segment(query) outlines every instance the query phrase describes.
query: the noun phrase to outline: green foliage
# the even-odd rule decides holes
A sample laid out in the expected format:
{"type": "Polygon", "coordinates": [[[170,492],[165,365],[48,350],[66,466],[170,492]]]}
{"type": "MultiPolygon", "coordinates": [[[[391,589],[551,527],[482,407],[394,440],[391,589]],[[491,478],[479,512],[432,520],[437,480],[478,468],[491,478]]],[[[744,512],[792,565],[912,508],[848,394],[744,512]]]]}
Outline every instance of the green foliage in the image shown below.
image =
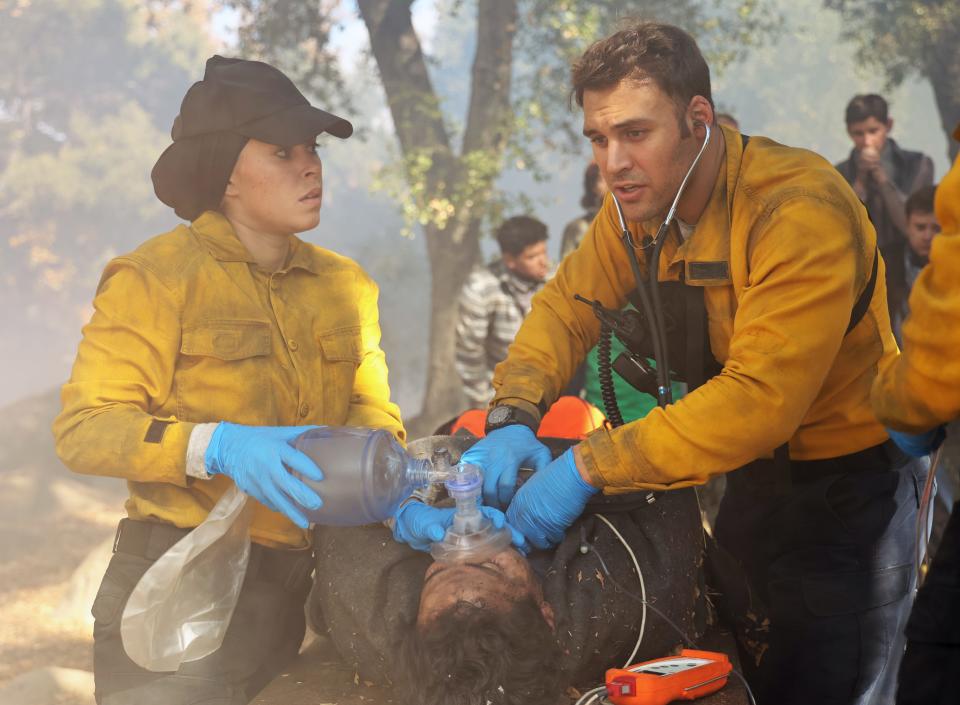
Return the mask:
{"type": "Polygon", "coordinates": [[[0,191],[0,257],[5,272],[0,282],[0,297],[29,296],[50,326],[76,326],[76,301],[88,302],[105,260],[172,226],[173,216],[154,196],[149,175],[152,165],[169,140],[169,129],[182,96],[210,51],[203,27],[181,11],[131,0],[0,0],[0,61],[8,70],[0,74],[0,191]]]}
{"type": "MultiPolygon", "coordinates": [[[[446,229],[457,208],[473,209],[488,191],[489,186],[502,168],[502,159],[490,150],[474,150],[466,153],[457,159],[454,167],[456,173],[441,174],[435,184],[430,178],[436,171],[436,150],[426,149],[408,152],[379,169],[372,186],[386,193],[399,203],[404,220],[403,237],[413,238],[415,226],[431,227],[441,231],[446,229]]],[[[453,242],[459,242],[459,234],[453,233],[453,242]]]]}
{"type": "Polygon", "coordinates": [[[840,12],[845,21],[844,37],[857,42],[858,56],[863,62],[884,69],[890,87],[898,85],[910,74],[915,73],[928,76],[931,71],[949,72],[954,82],[960,82],[960,4],[955,0],[825,0],[825,6],[840,12]]]}
{"type": "Polygon", "coordinates": [[[168,122],[175,113],[186,82],[195,74],[207,50],[202,34],[181,15],[166,15],[161,29],[147,25],[155,17],[146,4],[127,0],[0,0],[0,75],[0,123],[15,123],[23,132],[18,139],[19,147],[39,151],[56,148],[49,142],[66,136],[71,116],[77,111],[92,115],[108,114],[132,99],[138,102],[151,114],[168,122]]]}
{"type": "MultiPolygon", "coordinates": [[[[516,143],[541,143],[549,149],[576,150],[582,141],[577,117],[570,109],[570,66],[590,44],[634,20],[653,20],[677,25],[693,34],[714,71],[721,71],[753,48],[775,37],[780,25],[778,14],[763,0],[739,0],[732,2],[717,0],[653,0],[640,5],[620,0],[601,0],[590,2],[574,0],[525,0],[523,4],[522,29],[518,33],[517,45],[519,65],[515,94],[515,112],[517,116],[516,143]]],[[[534,155],[528,153],[527,163],[535,164],[534,155]]]]}
{"type": "Polygon", "coordinates": [[[880,69],[886,76],[888,90],[901,84],[909,75],[919,75],[929,80],[934,90],[943,130],[947,134],[950,154],[956,156],[959,145],[949,137],[960,120],[960,3],[955,0],[824,0],[825,6],[838,11],[845,20],[844,37],[858,46],[858,58],[866,64],[880,69]]]}
{"type": "Polygon", "coordinates": [[[417,150],[405,155],[398,155],[393,148],[394,155],[391,160],[376,171],[371,185],[374,190],[382,191],[399,204],[404,224],[399,234],[406,238],[414,238],[416,226],[434,225],[441,228],[445,226],[452,208],[450,199],[431,197],[427,176],[433,167],[434,159],[434,150],[417,150]]]}
{"type": "MultiPolygon", "coordinates": [[[[15,153],[0,181],[0,201],[8,228],[6,242],[11,260],[32,278],[30,284],[38,294],[62,292],[71,294],[78,286],[89,290],[106,261],[120,250],[132,247],[137,243],[129,240],[130,223],[152,223],[158,231],[164,219],[169,220],[165,208],[154,197],[149,180],[143,178],[143,167],[150,164],[165,144],[166,137],[152,125],[149,115],[137,104],[130,102],[113,115],[99,119],[76,113],[67,127],[72,138],[53,151],[36,154],[15,153]]],[[[134,239],[140,236],[139,227],[134,229],[134,239]]]]}
{"type": "Polygon", "coordinates": [[[334,0],[225,0],[224,5],[240,11],[243,19],[239,34],[241,55],[247,58],[262,58],[282,69],[299,87],[329,109],[352,112],[353,103],[337,58],[330,46],[331,35],[340,25],[340,3],[334,0]]]}
{"type": "Polygon", "coordinates": [[[41,216],[46,220],[94,216],[104,210],[131,212],[135,220],[154,218],[167,209],[154,197],[149,179],[144,177],[143,166],[152,164],[169,140],[153,123],[151,116],[138,104],[131,101],[119,107],[115,113],[97,117],[75,111],[65,129],[70,138],[59,142],[56,149],[38,153],[14,152],[0,182],[0,200],[3,204],[3,215],[10,221],[27,224],[41,216]],[[111,201],[114,208],[104,208],[111,201]]]}

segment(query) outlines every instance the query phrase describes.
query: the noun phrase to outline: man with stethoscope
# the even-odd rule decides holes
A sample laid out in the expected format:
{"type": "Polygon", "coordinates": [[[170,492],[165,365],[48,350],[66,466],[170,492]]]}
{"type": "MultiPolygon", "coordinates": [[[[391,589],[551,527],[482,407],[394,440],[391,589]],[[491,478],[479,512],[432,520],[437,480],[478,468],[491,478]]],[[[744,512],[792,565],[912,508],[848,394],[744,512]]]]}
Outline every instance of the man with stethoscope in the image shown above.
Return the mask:
{"type": "Polygon", "coordinates": [[[716,126],[708,68],[693,39],[676,27],[643,22],[593,44],[573,67],[573,94],[584,112],[584,131],[610,192],[583,241],[539,294],[494,382],[497,391],[487,416],[488,436],[463,457],[485,469],[485,501],[508,507],[507,518],[536,548],[554,544],[594,494],[670,490],[703,483],[712,476],[728,472],[728,487],[716,526],[717,541],[738,560],[770,616],[769,635],[745,664],[761,703],[872,703],[891,697],[899,648],[893,643],[911,603],[916,487],[926,468],[897,449],[871,411],[869,393],[877,371],[891,364],[897,352],[888,317],[883,272],[873,227],[855,194],[829,163],[815,154],[716,126]],[[597,432],[544,467],[544,450],[531,431],[601,334],[598,318],[576,295],[615,310],[634,300],[648,331],[634,358],[658,362],[645,370],[661,405],[641,420],[597,432]],[[675,404],[669,395],[670,377],[686,380],[691,391],[675,404]],[[519,466],[543,467],[513,495],[519,466]]]}

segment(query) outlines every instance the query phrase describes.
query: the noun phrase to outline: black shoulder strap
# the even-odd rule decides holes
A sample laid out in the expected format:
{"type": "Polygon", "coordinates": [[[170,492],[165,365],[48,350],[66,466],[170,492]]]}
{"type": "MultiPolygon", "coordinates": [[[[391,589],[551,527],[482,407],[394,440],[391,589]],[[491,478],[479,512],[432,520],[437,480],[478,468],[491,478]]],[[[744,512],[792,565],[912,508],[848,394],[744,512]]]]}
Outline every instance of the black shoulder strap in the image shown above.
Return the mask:
{"type": "Polygon", "coordinates": [[[742,149],[744,152],[750,140],[750,136],[741,133],[740,137],[741,137],[742,149]]]}
{"type": "Polygon", "coordinates": [[[685,323],[687,328],[686,335],[686,349],[683,353],[685,356],[686,382],[690,391],[702,385],[706,380],[706,358],[708,354],[713,357],[709,347],[709,343],[704,292],[699,288],[684,286],[685,323]]]}
{"type": "Polygon", "coordinates": [[[872,271],[869,281],[855,304],[852,310],[850,321],[845,334],[849,334],[862,319],[869,307],[872,300],[875,289],[878,273],[878,265],[880,257],[879,249],[875,249],[872,271]]]}

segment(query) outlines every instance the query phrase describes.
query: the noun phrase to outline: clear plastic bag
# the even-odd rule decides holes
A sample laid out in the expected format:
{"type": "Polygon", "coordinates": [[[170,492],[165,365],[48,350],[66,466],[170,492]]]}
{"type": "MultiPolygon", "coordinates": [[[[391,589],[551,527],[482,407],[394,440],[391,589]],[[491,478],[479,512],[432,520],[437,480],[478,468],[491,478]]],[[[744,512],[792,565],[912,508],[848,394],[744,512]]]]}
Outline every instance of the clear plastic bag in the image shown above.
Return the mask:
{"type": "Polygon", "coordinates": [[[127,655],[141,667],[153,671],[176,671],[182,663],[200,659],[216,651],[221,645],[235,608],[246,573],[250,552],[249,532],[251,513],[245,493],[232,485],[212,509],[207,519],[172,547],[147,570],[131,594],[122,615],[121,636],[127,655]]]}

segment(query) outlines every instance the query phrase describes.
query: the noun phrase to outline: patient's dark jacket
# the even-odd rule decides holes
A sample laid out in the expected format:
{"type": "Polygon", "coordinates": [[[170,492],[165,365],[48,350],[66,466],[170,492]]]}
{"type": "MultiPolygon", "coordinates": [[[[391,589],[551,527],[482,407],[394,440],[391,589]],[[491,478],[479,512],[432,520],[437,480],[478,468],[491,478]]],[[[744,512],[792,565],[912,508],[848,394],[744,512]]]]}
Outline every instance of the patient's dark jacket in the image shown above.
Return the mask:
{"type": "MultiPolygon", "coordinates": [[[[632,662],[663,656],[682,646],[682,637],[650,608],[645,612],[639,599],[645,587],[646,599],[667,616],[694,642],[704,632],[708,618],[702,566],[704,549],[699,508],[693,488],[650,495],[646,493],[599,498],[591,502],[583,516],[572,525],[558,548],[532,553],[529,558],[543,585],[544,596],[555,611],[557,637],[564,657],[561,664],[568,685],[587,686],[602,681],[606,668],[624,666],[643,630],[640,648],[632,662]],[[643,587],[626,548],[597,514],[607,517],[636,555],[642,573],[643,587]],[[600,558],[613,576],[613,581],[605,575],[600,558]]],[[[417,612],[423,577],[432,557],[393,540],[389,529],[377,524],[356,528],[318,527],[315,533],[317,567],[314,589],[308,602],[311,620],[330,636],[342,658],[355,668],[361,679],[382,684],[390,681],[392,656],[404,630],[412,628],[417,612]]]]}

